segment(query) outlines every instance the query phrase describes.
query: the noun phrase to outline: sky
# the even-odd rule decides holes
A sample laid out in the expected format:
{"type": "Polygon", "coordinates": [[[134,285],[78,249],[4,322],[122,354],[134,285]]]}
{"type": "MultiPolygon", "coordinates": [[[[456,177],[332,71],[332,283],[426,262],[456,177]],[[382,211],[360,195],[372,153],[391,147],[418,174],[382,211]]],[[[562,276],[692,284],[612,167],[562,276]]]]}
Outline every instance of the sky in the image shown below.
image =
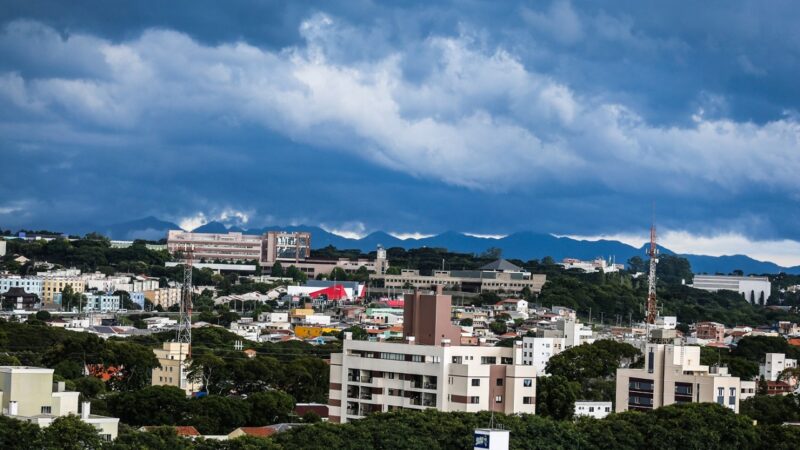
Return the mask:
{"type": "Polygon", "coordinates": [[[485,236],[533,231],[591,238],[614,236],[642,243],[655,216],[665,246],[689,253],[722,254],[742,253],[786,264],[800,264],[800,82],[800,9],[792,1],[689,1],[537,2],[209,1],[138,2],[5,0],[0,17],[0,228],[34,227],[65,230],[79,226],[118,223],[151,215],[189,227],[214,219],[238,226],[316,225],[353,237],[380,230],[406,236],[422,236],[452,230],[485,236]]]}

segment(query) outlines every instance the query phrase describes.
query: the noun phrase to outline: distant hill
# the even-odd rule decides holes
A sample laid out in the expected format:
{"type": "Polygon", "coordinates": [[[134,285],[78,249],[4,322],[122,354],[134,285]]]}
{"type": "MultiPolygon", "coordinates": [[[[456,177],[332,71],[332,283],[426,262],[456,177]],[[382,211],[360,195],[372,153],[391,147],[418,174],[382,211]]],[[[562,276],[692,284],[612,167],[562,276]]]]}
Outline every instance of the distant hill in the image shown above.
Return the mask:
{"type": "MultiPolygon", "coordinates": [[[[639,256],[646,259],[645,245],[639,248],[618,241],[608,240],[588,241],[531,232],[517,232],[499,239],[473,236],[454,231],[448,231],[434,236],[417,239],[400,239],[384,232],[374,232],[360,239],[350,239],[337,235],[315,226],[273,226],[246,230],[236,227],[229,227],[219,222],[210,222],[193,231],[201,232],[222,233],[229,231],[239,231],[249,234],[262,234],[268,231],[282,230],[289,231],[306,231],[312,233],[312,244],[314,248],[322,248],[330,245],[340,249],[356,249],[366,252],[372,251],[380,244],[386,248],[399,247],[407,249],[423,247],[445,248],[451,251],[481,254],[492,247],[501,249],[504,257],[524,260],[535,259],[551,256],[557,261],[568,257],[589,260],[597,257],[614,258],[617,263],[624,263],[633,256],[639,256]]],[[[771,262],[759,261],[745,255],[715,256],[683,254],[690,262],[695,273],[730,273],[737,269],[749,274],[775,273],[782,272],[800,275],[800,266],[783,267],[771,262]]],[[[148,239],[157,240],[166,237],[168,229],[180,229],[178,225],[151,217],[106,226],[96,231],[115,239],[148,239]]],[[[660,248],[663,254],[675,254],[668,249],[660,248]]]]}
{"type": "Polygon", "coordinates": [[[169,229],[181,229],[176,223],[161,220],[151,216],[141,219],[102,226],[97,229],[86,231],[95,231],[112,239],[121,240],[132,240],[136,239],[157,240],[165,238],[169,229]]]}

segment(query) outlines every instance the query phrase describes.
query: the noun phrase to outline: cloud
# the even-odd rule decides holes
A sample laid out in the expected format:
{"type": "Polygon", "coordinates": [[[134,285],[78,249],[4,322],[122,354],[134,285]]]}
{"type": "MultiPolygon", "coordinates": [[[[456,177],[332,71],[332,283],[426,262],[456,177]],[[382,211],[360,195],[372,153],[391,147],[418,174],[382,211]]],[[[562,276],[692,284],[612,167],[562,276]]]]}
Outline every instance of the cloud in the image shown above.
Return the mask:
{"type": "Polygon", "coordinates": [[[428,234],[417,232],[389,232],[388,234],[398,239],[403,240],[413,239],[416,240],[427,238],[435,236],[435,234],[428,234]]]}
{"type": "Polygon", "coordinates": [[[464,233],[465,235],[479,238],[490,239],[501,239],[505,237],[507,237],[507,235],[503,234],[488,234],[468,233],[464,233]]]}
{"type": "MultiPolygon", "coordinates": [[[[770,261],[783,266],[788,267],[800,265],[800,242],[791,239],[771,240],[757,240],[751,239],[739,233],[729,232],[708,236],[704,236],[681,230],[669,230],[660,233],[658,240],[659,244],[679,254],[692,254],[716,256],[739,254],[744,254],[761,261],[770,261]]],[[[650,240],[648,235],[624,234],[594,236],[567,236],[576,239],[580,239],[593,241],[602,239],[619,241],[638,248],[650,240]]]]}
{"type": "Polygon", "coordinates": [[[365,225],[360,222],[347,222],[338,226],[332,227],[325,224],[321,224],[320,227],[329,232],[348,239],[361,239],[367,235],[365,225]]]}
{"type": "Polygon", "coordinates": [[[180,218],[177,222],[182,229],[191,231],[210,222],[215,221],[222,223],[229,227],[233,226],[240,227],[246,226],[252,213],[241,211],[231,208],[225,208],[212,213],[198,212],[190,216],[180,218]]]}

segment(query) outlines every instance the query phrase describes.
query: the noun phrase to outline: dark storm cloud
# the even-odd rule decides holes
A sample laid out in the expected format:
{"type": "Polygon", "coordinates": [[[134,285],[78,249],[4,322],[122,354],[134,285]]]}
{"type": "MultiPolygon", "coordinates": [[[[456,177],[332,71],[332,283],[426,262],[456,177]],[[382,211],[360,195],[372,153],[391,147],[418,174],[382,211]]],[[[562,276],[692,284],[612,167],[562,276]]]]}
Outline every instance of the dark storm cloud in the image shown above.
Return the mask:
{"type": "Polygon", "coordinates": [[[799,87],[794,80],[800,71],[800,13],[792,2],[677,2],[553,3],[529,2],[378,3],[372,2],[18,2],[0,10],[0,154],[12,171],[0,180],[0,226],[20,226],[107,223],[151,215],[177,221],[202,214],[205,218],[246,216],[250,224],[320,223],[344,229],[436,232],[448,229],[487,233],[530,230],[587,235],[626,232],[646,227],[654,199],[662,227],[707,235],[730,231],[756,239],[800,238],[795,226],[800,187],[795,180],[800,163],[799,87]]]}

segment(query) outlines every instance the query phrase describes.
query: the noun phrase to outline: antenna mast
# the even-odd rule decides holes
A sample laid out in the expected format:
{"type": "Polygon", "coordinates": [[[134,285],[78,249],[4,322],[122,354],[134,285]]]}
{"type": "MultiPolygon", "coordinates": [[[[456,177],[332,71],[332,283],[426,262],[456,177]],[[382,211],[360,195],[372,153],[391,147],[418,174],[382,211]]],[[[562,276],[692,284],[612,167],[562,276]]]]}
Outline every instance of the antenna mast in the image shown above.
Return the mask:
{"type": "Polygon", "coordinates": [[[656,229],[654,221],[652,222],[650,236],[650,246],[648,252],[649,258],[648,295],[646,309],[646,316],[645,323],[649,325],[655,324],[657,312],[656,285],[656,270],[658,250],[656,243],[656,229]]]}
{"type": "Polygon", "coordinates": [[[192,303],[192,296],[193,292],[192,283],[193,255],[193,246],[186,246],[184,253],[184,271],[183,282],[181,288],[179,323],[177,334],[177,340],[180,344],[180,351],[182,355],[185,343],[188,347],[188,357],[191,358],[191,325],[192,303]]]}

